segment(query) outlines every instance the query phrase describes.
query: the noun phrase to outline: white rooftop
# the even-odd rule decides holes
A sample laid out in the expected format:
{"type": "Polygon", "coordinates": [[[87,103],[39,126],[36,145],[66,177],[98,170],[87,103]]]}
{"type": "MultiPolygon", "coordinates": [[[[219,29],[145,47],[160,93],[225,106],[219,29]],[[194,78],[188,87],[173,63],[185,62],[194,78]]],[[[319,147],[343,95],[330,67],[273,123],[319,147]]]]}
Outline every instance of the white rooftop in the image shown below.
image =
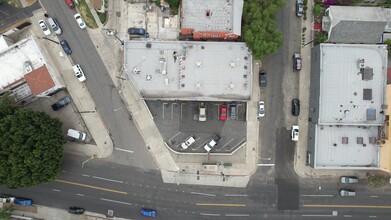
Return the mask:
{"type": "Polygon", "coordinates": [[[340,127],[332,126],[332,127],[328,126],[317,126],[316,131],[316,145],[321,146],[316,149],[315,154],[315,168],[320,169],[324,168],[331,169],[347,169],[348,167],[358,169],[373,169],[379,166],[379,145],[370,143],[376,140],[378,133],[377,126],[364,127],[352,126],[338,126],[340,127]]]}
{"type": "Polygon", "coordinates": [[[212,42],[178,41],[134,41],[127,40],[124,45],[125,49],[125,55],[124,63],[125,71],[135,84],[141,94],[144,98],[157,99],[205,100],[211,101],[224,100],[250,100],[252,81],[252,58],[248,49],[244,43],[232,42],[212,42]]]}
{"type": "Polygon", "coordinates": [[[45,64],[45,61],[40,51],[38,46],[33,37],[28,37],[4,49],[0,50],[0,91],[9,85],[16,82],[24,77],[26,71],[23,64],[27,61],[30,61],[33,69],[37,68],[45,64]]]}
{"type": "Polygon", "coordinates": [[[363,125],[382,125],[384,121],[384,116],[382,106],[385,102],[386,75],[387,69],[387,48],[383,45],[342,44],[320,44],[321,55],[319,56],[320,62],[320,77],[319,118],[318,124],[363,125]]]}

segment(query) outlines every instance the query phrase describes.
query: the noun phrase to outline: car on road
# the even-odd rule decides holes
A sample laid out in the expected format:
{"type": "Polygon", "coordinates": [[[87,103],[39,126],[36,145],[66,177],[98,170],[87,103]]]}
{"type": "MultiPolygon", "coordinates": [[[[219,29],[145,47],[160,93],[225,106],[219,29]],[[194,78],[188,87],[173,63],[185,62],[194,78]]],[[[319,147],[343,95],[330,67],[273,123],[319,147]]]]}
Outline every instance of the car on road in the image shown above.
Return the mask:
{"type": "Polygon", "coordinates": [[[265,105],[264,101],[259,101],[259,108],[258,115],[259,119],[260,117],[264,117],[265,115],[265,105]]]}
{"type": "Polygon", "coordinates": [[[266,87],[267,83],[266,76],[266,72],[264,70],[260,70],[259,75],[259,86],[262,87],[266,87]]]}
{"type": "Polygon", "coordinates": [[[78,13],[77,12],[74,16],[74,18],[76,21],[78,25],[81,29],[85,29],[86,27],[86,25],[83,20],[80,14],[78,13]]]}
{"type": "Polygon", "coordinates": [[[69,98],[69,97],[66,96],[62,98],[55,103],[51,106],[54,111],[56,111],[62,108],[67,105],[71,102],[69,98]]]}
{"type": "Polygon", "coordinates": [[[84,73],[79,64],[77,64],[72,67],[72,68],[74,72],[74,73],[80,82],[82,82],[86,81],[86,78],[84,73]]]}
{"type": "Polygon", "coordinates": [[[291,111],[292,115],[297,116],[299,115],[300,111],[300,101],[297,99],[293,99],[292,102],[292,107],[291,111]]]}
{"type": "Polygon", "coordinates": [[[341,177],[340,178],[340,182],[344,184],[354,184],[359,182],[359,178],[358,177],[350,176],[343,176],[341,177]]]}
{"type": "Polygon", "coordinates": [[[297,0],[296,3],[296,14],[298,17],[302,17],[304,13],[304,7],[303,0],[297,0]]]}
{"type": "Polygon", "coordinates": [[[210,152],[215,145],[217,145],[218,141],[222,138],[218,135],[215,135],[206,145],[205,143],[204,149],[208,152],[210,152]]]}
{"type": "Polygon", "coordinates": [[[157,213],[155,210],[142,208],[141,211],[141,215],[147,217],[156,217],[157,213]]]}
{"type": "Polygon", "coordinates": [[[30,199],[23,198],[19,198],[15,197],[14,202],[16,204],[22,206],[31,206],[32,204],[32,200],[30,199]]]}
{"type": "Polygon", "coordinates": [[[128,34],[131,35],[137,35],[142,36],[146,35],[146,33],[145,29],[141,28],[129,28],[128,30],[128,34]]]}
{"type": "Polygon", "coordinates": [[[187,138],[181,145],[181,147],[185,150],[189,147],[194,143],[195,143],[195,139],[194,136],[191,136],[187,138]]]}
{"type": "Polygon", "coordinates": [[[63,32],[62,31],[60,27],[60,26],[55,18],[48,18],[48,22],[50,26],[55,33],[55,34],[59,35],[63,32]]]}
{"type": "Polygon", "coordinates": [[[72,9],[75,8],[75,4],[74,4],[73,0],[65,0],[66,3],[69,7],[70,8],[72,9]]]}
{"type": "Polygon", "coordinates": [[[85,211],[85,209],[80,207],[69,207],[68,212],[72,214],[83,214],[85,211]]]}
{"type": "Polygon", "coordinates": [[[293,58],[293,67],[294,71],[300,71],[302,67],[302,63],[301,54],[299,53],[294,53],[293,58]]]}
{"type": "Polygon", "coordinates": [[[342,189],[340,191],[339,190],[340,196],[345,197],[351,197],[356,195],[356,194],[354,190],[346,189],[342,189]]]}
{"type": "Polygon", "coordinates": [[[72,51],[69,45],[66,40],[62,40],[61,39],[60,44],[62,47],[64,51],[67,55],[69,55],[73,52],[72,51]]]}
{"type": "Polygon", "coordinates": [[[291,128],[291,140],[294,141],[298,141],[299,137],[299,126],[297,125],[293,125],[291,128]]]}
{"type": "Polygon", "coordinates": [[[48,26],[44,20],[39,20],[38,22],[40,27],[43,32],[45,36],[47,36],[51,35],[51,32],[48,26]]]}
{"type": "Polygon", "coordinates": [[[220,105],[219,114],[219,118],[221,121],[225,121],[227,118],[227,106],[225,104],[221,104],[223,105],[220,105]]]}

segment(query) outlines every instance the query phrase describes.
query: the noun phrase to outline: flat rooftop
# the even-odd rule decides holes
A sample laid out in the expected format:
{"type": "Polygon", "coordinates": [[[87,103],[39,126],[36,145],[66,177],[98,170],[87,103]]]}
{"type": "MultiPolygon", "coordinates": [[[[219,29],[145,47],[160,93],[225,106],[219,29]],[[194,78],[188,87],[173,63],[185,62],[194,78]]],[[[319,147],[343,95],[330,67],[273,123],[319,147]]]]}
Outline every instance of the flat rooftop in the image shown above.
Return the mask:
{"type": "Polygon", "coordinates": [[[320,126],[318,125],[316,129],[316,144],[323,147],[318,147],[315,152],[315,168],[320,169],[324,168],[327,169],[346,169],[349,167],[357,169],[373,169],[379,167],[379,145],[376,143],[378,134],[378,130],[377,126],[364,127],[352,126],[320,126]]]}
{"type": "Polygon", "coordinates": [[[383,125],[384,121],[385,96],[387,76],[387,47],[383,45],[338,44],[320,44],[321,55],[319,56],[320,62],[320,100],[318,124],[363,125],[383,125]]]}
{"type": "Polygon", "coordinates": [[[182,0],[181,23],[181,28],[193,28],[196,32],[203,31],[207,31],[230,32],[241,36],[241,22],[243,7],[243,0],[182,0]]]}
{"type": "Polygon", "coordinates": [[[147,99],[169,99],[192,100],[216,101],[223,100],[248,100],[251,98],[252,84],[252,57],[245,43],[233,42],[211,42],[177,41],[127,40],[124,45],[125,49],[124,56],[124,65],[125,71],[143,97],[147,99]]]}

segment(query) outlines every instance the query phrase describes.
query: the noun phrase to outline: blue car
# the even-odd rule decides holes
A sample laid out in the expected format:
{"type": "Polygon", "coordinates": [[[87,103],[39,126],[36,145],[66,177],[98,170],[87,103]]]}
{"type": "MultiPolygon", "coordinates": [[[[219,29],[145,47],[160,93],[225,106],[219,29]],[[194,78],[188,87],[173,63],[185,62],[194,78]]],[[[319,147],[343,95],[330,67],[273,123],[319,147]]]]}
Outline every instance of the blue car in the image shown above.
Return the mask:
{"type": "Polygon", "coordinates": [[[70,47],[67,42],[68,41],[62,40],[61,39],[60,43],[64,51],[67,55],[69,55],[73,52],[72,51],[70,47]]]}
{"type": "Polygon", "coordinates": [[[15,198],[14,201],[15,204],[22,206],[31,206],[32,204],[32,200],[23,198],[15,198]]]}
{"type": "Polygon", "coordinates": [[[147,209],[143,209],[145,208],[141,209],[141,215],[147,217],[154,217],[156,216],[156,212],[155,210],[147,209]]]}

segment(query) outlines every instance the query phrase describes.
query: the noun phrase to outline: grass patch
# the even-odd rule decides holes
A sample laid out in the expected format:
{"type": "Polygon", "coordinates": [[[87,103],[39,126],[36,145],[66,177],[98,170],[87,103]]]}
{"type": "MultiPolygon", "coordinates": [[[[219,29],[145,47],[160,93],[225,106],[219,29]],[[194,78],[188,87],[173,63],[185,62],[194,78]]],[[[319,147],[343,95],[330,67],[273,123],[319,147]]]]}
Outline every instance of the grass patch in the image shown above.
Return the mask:
{"type": "Polygon", "coordinates": [[[98,16],[99,16],[100,21],[104,26],[106,24],[107,20],[107,12],[106,11],[103,13],[96,11],[98,16]]]}
{"type": "Polygon", "coordinates": [[[370,175],[372,174],[367,174],[369,186],[373,188],[378,188],[383,187],[387,185],[390,177],[385,175],[378,174],[370,175]]]}
{"type": "Polygon", "coordinates": [[[85,0],[78,0],[79,4],[78,6],[77,6],[86,24],[89,28],[98,28],[98,26],[92,14],[90,9],[87,4],[85,0]]]}

